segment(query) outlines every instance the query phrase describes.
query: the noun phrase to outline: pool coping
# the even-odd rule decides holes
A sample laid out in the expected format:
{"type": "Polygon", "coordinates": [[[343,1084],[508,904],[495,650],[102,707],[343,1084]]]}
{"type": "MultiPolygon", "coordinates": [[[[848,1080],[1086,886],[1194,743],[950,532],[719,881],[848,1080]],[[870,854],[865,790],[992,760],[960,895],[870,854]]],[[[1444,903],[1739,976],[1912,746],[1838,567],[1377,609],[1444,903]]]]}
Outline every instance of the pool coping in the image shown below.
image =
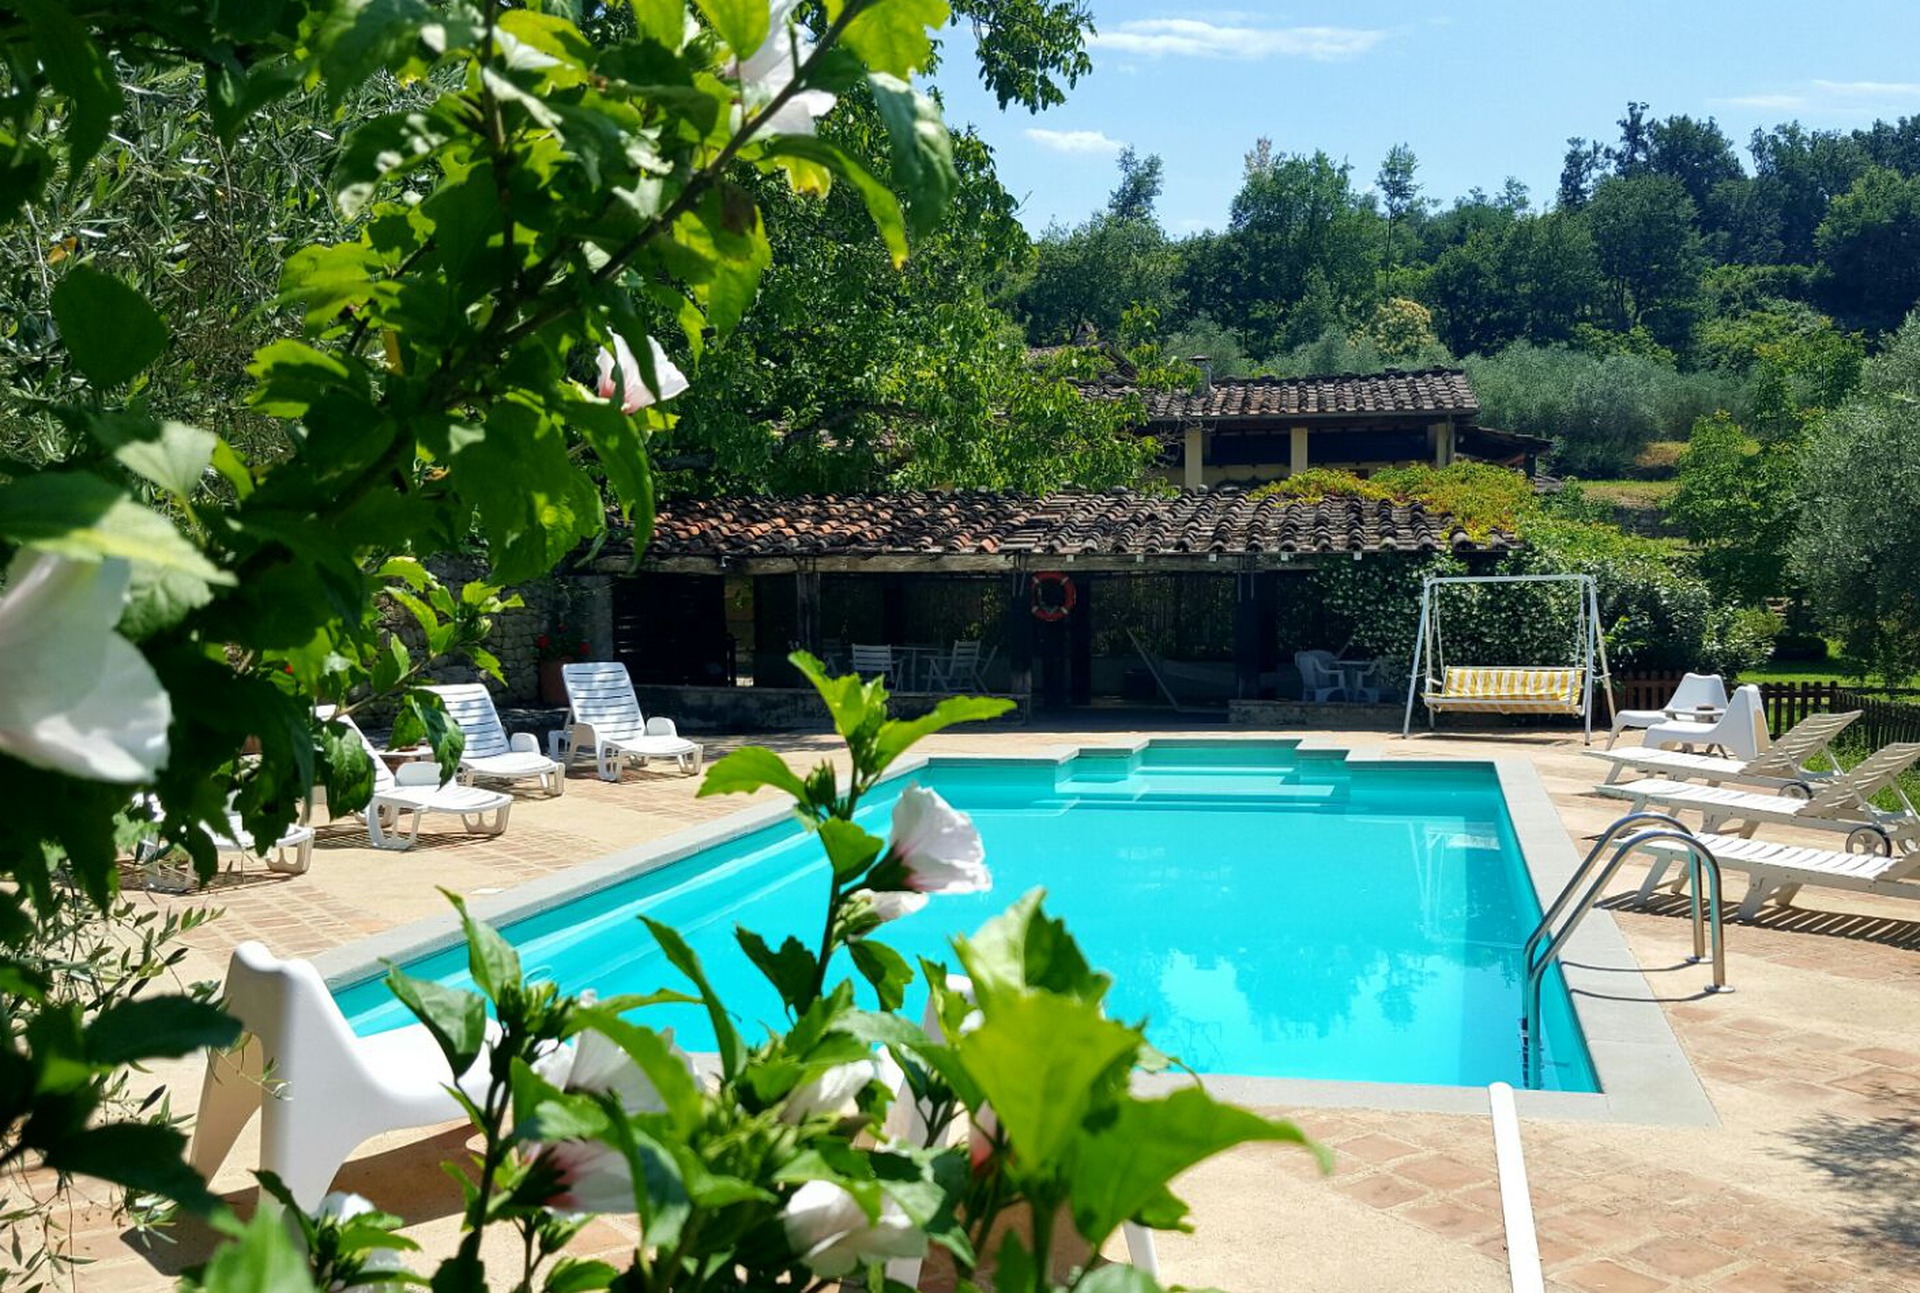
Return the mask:
{"type": "MultiPolygon", "coordinates": [[[[1717,1126],[1718,1118],[1641,968],[1608,911],[1596,907],[1568,940],[1560,968],[1602,1092],[1515,1091],[1519,1113],[1528,1117],[1673,1126],[1717,1126]]],[[[1199,737],[1150,736],[1019,751],[907,755],[890,768],[884,781],[908,777],[932,763],[1063,762],[1083,753],[1130,755],[1147,747],[1289,742],[1305,753],[1343,753],[1347,763],[1479,763],[1494,766],[1528,873],[1542,907],[1565,886],[1580,862],[1575,847],[1532,763],[1512,755],[1470,758],[1388,755],[1381,744],[1357,745],[1248,732],[1199,737]]],[[[658,870],[702,850],[792,818],[792,806],[783,800],[758,804],[494,894],[476,895],[466,904],[474,917],[499,926],[534,916],[587,893],[658,870]]],[[[1486,1088],[1209,1074],[1202,1077],[1142,1074],[1135,1083],[1145,1094],[1202,1081],[1214,1095],[1243,1104],[1284,1107],[1340,1107],[1486,1115],[1486,1088]]],[[[363,981],[384,968],[448,949],[462,941],[458,919],[449,912],[400,925],[316,955],[311,962],[333,990],[363,981]]]]}

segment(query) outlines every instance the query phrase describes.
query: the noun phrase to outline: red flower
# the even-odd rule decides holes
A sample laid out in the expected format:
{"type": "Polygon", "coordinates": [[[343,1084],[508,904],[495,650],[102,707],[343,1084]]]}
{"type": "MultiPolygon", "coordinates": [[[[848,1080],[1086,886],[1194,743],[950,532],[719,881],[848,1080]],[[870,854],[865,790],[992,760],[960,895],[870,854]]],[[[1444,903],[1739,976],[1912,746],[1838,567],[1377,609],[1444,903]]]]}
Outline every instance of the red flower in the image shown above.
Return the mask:
{"type": "Polygon", "coordinates": [[[291,675],[295,672],[294,668],[290,662],[283,663],[283,671],[287,674],[291,675]]]}
{"type": "Polygon", "coordinates": [[[550,645],[550,640],[548,635],[542,634],[536,640],[536,646],[542,650],[548,649],[550,645]]]}
{"type": "Polygon", "coordinates": [[[577,645],[577,654],[583,658],[590,654],[590,645],[583,641],[577,645]]]}

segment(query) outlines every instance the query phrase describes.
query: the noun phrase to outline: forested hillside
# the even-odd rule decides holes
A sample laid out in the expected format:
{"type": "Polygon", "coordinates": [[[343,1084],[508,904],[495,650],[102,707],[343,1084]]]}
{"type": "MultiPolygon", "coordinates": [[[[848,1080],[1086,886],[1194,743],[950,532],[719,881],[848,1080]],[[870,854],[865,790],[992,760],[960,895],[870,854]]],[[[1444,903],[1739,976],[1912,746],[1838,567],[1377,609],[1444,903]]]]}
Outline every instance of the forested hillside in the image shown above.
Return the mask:
{"type": "Polygon", "coordinates": [[[1560,438],[1559,469],[1592,476],[1622,473],[1655,441],[1683,439],[1697,419],[1718,409],[1744,419],[1768,395],[1768,374],[1794,385],[1799,408],[1833,395],[1833,368],[1857,370],[1858,357],[1899,324],[1920,296],[1920,117],[1848,132],[1810,130],[1792,122],[1752,134],[1743,151],[1710,119],[1650,115],[1646,103],[1630,102],[1612,140],[1570,139],[1557,192],[1533,195],[1517,180],[1445,201],[1423,189],[1414,151],[1394,146],[1372,174],[1320,152],[1288,154],[1254,141],[1224,229],[1175,240],[1155,220],[1161,161],[1125,152],[1111,202],[1075,228],[1050,228],[1037,242],[1031,267],[1005,295],[1035,344],[1148,333],[1173,354],[1211,354],[1217,372],[1285,374],[1459,361],[1471,369],[1491,423],[1560,438]]]}

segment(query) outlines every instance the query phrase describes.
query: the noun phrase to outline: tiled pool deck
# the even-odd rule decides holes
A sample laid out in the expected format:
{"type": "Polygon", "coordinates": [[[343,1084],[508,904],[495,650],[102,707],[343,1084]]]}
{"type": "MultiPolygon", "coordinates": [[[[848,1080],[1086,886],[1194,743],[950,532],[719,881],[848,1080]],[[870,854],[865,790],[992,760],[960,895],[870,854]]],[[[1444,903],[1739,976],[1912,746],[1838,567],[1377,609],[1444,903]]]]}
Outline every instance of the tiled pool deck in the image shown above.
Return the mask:
{"type": "MultiPolygon", "coordinates": [[[[1523,1131],[1550,1287],[1612,1293],[1667,1289],[1896,1291],[1920,1285],[1920,909],[1855,896],[1807,890],[1800,908],[1728,928],[1730,996],[1704,996],[1705,969],[1684,963],[1691,936],[1683,902],[1613,915],[1713,1106],[1714,1125],[1664,1126],[1527,1116],[1523,1131]]],[[[1508,1287],[1489,1121],[1470,1114],[1314,1107],[1283,1110],[1336,1151],[1335,1174],[1321,1179],[1298,1153],[1263,1147],[1228,1155],[1191,1174],[1181,1191],[1195,1206],[1198,1233],[1161,1239],[1167,1281],[1237,1290],[1496,1290],[1508,1287]]],[[[290,879],[255,872],[196,900],[224,907],[225,916],[196,932],[187,976],[217,978],[234,943],[257,937],[283,955],[316,955],[444,910],[437,887],[484,896],[739,810],[741,799],[695,800],[695,782],[668,771],[629,774],[620,786],[602,784],[582,769],[557,801],[526,795],[500,840],[435,835],[409,854],[377,853],[354,824],[323,830],[309,875],[290,879]]],[[[1423,737],[1407,743],[1379,733],[1285,733],[1382,757],[1522,758],[1533,765],[1577,851],[1620,812],[1620,804],[1586,793],[1602,768],[1565,735],[1423,737]]],[[[436,1165],[465,1139],[456,1128],[375,1140],[344,1171],[339,1183],[418,1221],[408,1230],[433,1254],[450,1250],[459,1197],[436,1165]]],[[[73,1218],[85,1289],[158,1289],[205,1248],[203,1235],[183,1230],[173,1246],[143,1247],[86,1210],[73,1218]]],[[[1114,741],[1117,732],[1040,727],[946,734],[925,744],[933,752],[1004,752],[1114,741]]],[[[626,1249],[633,1233],[625,1218],[599,1218],[581,1234],[584,1251],[626,1249]]],[[[240,1207],[251,1207],[249,1136],[216,1182],[240,1207]]],[[[164,1068],[176,1109],[190,1110],[198,1091],[198,1064],[164,1068]]],[[[817,759],[830,738],[786,735],[763,742],[801,761],[817,759]]],[[[710,744],[710,758],[739,742],[710,744]]]]}

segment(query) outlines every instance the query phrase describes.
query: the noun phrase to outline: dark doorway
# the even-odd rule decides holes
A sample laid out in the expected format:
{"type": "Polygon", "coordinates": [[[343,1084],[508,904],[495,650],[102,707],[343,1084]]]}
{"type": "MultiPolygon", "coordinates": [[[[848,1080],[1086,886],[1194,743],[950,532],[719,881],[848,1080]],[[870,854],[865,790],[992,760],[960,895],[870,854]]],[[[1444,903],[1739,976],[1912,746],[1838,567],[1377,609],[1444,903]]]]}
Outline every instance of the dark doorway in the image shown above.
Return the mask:
{"type": "Polygon", "coordinates": [[[612,624],[615,658],[625,664],[636,683],[721,686],[735,683],[734,639],[727,629],[726,581],[723,577],[642,574],[613,581],[612,624]]]}

